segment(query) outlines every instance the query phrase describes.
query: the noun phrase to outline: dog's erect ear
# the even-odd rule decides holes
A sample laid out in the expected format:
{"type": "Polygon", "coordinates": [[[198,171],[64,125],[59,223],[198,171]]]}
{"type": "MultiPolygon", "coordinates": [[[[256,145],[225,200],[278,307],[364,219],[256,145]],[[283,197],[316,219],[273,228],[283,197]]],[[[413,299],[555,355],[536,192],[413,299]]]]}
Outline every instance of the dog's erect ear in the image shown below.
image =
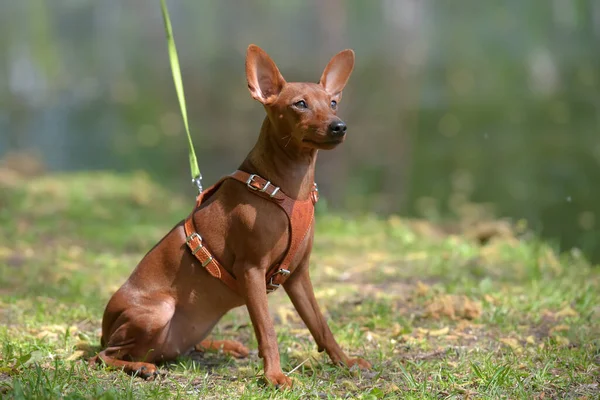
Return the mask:
{"type": "Polygon", "coordinates": [[[326,67],[321,77],[319,82],[329,94],[335,97],[341,97],[341,93],[347,82],[352,72],[354,65],[355,55],[354,51],[350,49],[346,49],[335,55],[330,61],[326,67]]]}
{"type": "Polygon", "coordinates": [[[266,52],[252,43],[247,50],[245,67],[246,71],[246,76],[249,90],[253,98],[266,105],[273,103],[277,98],[286,82],[279,71],[276,65],[266,52]]]}

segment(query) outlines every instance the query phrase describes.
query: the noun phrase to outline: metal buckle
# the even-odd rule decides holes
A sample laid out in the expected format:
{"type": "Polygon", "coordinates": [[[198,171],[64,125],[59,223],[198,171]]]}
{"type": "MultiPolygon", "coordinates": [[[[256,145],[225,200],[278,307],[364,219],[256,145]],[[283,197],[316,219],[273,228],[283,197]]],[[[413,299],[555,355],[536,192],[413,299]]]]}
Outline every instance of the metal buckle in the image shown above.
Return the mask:
{"type": "Polygon", "coordinates": [[[193,232],[186,238],[186,243],[188,246],[190,242],[195,238],[197,238],[199,242],[199,244],[193,251],[192,249],[192,254],[195,255],[203,246],[202,242],[202,238],[198,233],[194,232],[193,232]]]}
{"type": "Polygon", "coordinates": [[[274,291],[280,287],[280,284],[277,284],[273,282],[274,277],[278,274],[281,274],[285,276],[289,276],[291,273],[289,270],[285,269],[279,269],[276,273],[271,276],[270,280],[267,285],[267,293],[270,293],[274,291]]]}
{"type": "Polygon", "coordinates": [[[278,275],[276,274],[281,274],[285,276],[288,276],[292,273],[289,270],[285,269],[280,269],[272,276],[278,275]]]}
{"type": "Polygon", "coordinates": [[[255,191],[259,191],[263,193],[266,193],[269,186],[274,186],[273,192],[269,195],[272,199],[276,194],[280,189],[279,187],[275,187],[270,181],[267,181],[262,189],[253,186],[252,183],[255,182],[255,178],[259,176],[255,174],[251,174],[248,179],[247,178],[246,184],[248,188],[255,191]]]}
{"type": "Polygon", "coordinates": [[[247,187],[252,190],[256,190],[255,191],[259,190],[259,189],[251,185],[254,181],[254,179],[258,176],[255,174],[251,174],[246,182],[247,187]]]}

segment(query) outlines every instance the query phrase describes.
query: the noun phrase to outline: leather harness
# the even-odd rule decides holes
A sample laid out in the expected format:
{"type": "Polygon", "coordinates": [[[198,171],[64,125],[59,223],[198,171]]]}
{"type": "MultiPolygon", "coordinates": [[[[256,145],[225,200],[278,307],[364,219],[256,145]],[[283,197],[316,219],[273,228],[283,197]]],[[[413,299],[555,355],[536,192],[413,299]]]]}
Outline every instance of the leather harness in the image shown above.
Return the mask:
{"type": "Polygon", "coordinates": [[[301,200],[292,199],[269,181],[255,174],[251,174],[237,169],[233,174],[223,177],[216,183],[198,195],[194,210],[186,219],[184,225],[187,245],[193,254],[210,275],[220,280],[235,292],[239,292],[236,278],[220,264],[207,247],[194,225],[193,216],[203,202],[216,192],[223,182],[228,179],[233,179],[245,184],[251,192],[278,205],[288,215],[290,238],[286,253],[281,263],[272,265],[266,273],[265,281],[267,293],[273,292],[283,283],[291,273],[290,266],[300,246],[306,237],[313,223],[314,215],[314,206],[318,200],[318,189],[315,182],[308,200],[301,200]]]}

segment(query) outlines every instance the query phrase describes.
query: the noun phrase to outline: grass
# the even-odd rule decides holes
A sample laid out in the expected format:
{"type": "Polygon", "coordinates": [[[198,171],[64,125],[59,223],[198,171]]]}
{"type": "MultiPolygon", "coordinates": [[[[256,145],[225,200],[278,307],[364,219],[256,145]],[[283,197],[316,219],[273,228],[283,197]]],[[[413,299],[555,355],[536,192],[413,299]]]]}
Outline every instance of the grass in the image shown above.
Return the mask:
{"type": "Polygon", "coordinates": [[[333,367],[325,355],[317,353],[315,344],[282,290],[271,295],[270,304],[276,323],[283,369],[288,372],[309,358],[293,375],[295,389],[280,393],[261,384],[262,364],[257,355],[254,335],[245,308],[236,309],[222,320],[214,331],[215,338],[234,338],[247,344],[253,351],[248,359],[239,361],[218,353],[194,354],[162,367],[165,377],[149,383],[113,370],[88,367],[84,359],[98,350],[102,311],[109,297],[120,286],[146,251],[191,209],[193,198],[174,198],[141,174],[123,175],[85,173],[0,182],[0,397],[5,398],[290,398],[403,398],[408,399],[449,398],[598,398],[600,390],[600,269],[589,265],[576,251],[558,256],[549,245],[532,237],[495,239],[483,247],[457,235],[438,238],[418,234],[407,221],[394,217],[386,220],[370,216],[348,218],[320,212],[311,269],[316,293],[338,341],[351,356],[363,356],[375,365],[371,372],[333,367]]]}

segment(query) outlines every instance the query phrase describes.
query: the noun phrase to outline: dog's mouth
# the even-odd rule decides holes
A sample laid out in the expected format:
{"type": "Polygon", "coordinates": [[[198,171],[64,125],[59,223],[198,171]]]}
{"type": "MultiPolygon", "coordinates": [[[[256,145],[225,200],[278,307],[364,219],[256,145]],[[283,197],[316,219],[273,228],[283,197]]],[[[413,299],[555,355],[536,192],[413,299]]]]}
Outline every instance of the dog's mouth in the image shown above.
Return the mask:
{"type": "Polygon", "coordinates": [[[322,148],[331,148],[336,146],[344,141],[344,138],[335,139],[333,138],[329,138],[322,140],[318,140],[306,138],[305,138],[301,140],[303,143],[311,145],[311,147],[322,148]]]}

